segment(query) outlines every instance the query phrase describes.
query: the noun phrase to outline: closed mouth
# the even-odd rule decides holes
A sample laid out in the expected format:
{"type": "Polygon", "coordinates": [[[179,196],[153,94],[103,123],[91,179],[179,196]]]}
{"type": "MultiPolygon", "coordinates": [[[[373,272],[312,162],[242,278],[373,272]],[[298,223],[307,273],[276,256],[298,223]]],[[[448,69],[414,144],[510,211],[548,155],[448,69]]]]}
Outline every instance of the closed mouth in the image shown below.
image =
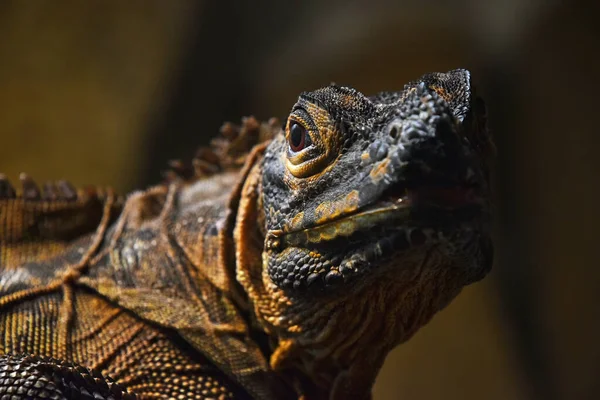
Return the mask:
{"type": "Polygon", "coordinates": [[[381,200],[374,204],[360,209],[353,213],[344,215],[319,225],[294,231],[282,232],[278,235],[280,243],[284,246],[299,246],[311,243],[317,244],[351,236],[358,232],[367,231],[373,228],[384,228],[396,229],[403,224],[408,222],[412,225],[433,226],[446,224],[470,219],[479,215],[482,208],[482,202],[476,187],[470,186],[439,186],[432,185],[411,189],[404,187],[397,187],[384,192],[381,200]]]}

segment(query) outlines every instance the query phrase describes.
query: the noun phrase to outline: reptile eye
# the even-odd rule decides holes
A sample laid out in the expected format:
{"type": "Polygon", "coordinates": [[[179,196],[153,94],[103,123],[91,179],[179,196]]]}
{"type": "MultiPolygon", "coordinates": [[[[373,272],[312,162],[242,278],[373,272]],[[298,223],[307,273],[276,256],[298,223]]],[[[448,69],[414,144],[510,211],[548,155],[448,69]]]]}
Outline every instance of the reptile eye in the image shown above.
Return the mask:
{"type": "Polygon", "coordinates": [[[295,122],[293,122],[290,128],[289,143],[290,147],[293,152],[298,152],[304,149],[306,145],[307,140],[306,139],[307,133],[305,128],[301,125],[295,122]]]}
{"type": "Polygon", "coordinates": [[[291,113],[287,123],[282,143],[285,148],[286,167],[295,178],[306,178],[316,174],[326,168],[333,154],[338,154],[335,147],[337,143],[337,132],[335,124],[330,120],[328,112],[315,107],[310,109],[316,115],[312,115],[301,107],[296,107],[291,113]]]}

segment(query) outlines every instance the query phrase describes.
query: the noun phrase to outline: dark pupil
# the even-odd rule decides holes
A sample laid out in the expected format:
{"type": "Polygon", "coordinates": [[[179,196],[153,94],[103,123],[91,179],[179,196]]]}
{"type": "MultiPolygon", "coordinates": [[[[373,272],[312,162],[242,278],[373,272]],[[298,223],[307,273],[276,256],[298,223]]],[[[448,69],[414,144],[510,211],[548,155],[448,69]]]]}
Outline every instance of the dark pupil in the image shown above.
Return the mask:
{"type": "Polygon", "coordinates": [[[304,146],[305,136],[305,129],[297,123],[293,123],[291,127],[290,136],[290,143],[293,151],[297,151],[301,150],[304,146]]]}

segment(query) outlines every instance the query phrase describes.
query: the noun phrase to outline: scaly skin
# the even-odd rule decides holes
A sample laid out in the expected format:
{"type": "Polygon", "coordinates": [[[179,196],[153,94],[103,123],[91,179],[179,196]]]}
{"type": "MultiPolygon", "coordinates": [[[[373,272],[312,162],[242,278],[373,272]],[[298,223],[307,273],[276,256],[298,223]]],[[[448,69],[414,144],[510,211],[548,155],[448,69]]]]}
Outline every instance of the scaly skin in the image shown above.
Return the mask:
{"type": "MultiPolygon", "coordinates": [[[[373,381],[388,351],[409,337],[468,284],[483,277],[490,267],[488,160],[493,149],[485,128],[483,105],[473,94],[468,71],[458,70],[443,74],[429,74],[400,91],[367,98],[353,89],[332,86],[301,95],[282,131],[275,120],[266,125],[247,118],[240,129],[227,124],[209,149],[201,149],[191,168],[174,161],[166,183],[130,195],[124,205],[109,191],[102,197],[76,192],[61,184],[58,198],[38,195],[27,177],[21,197],[0,178],[0,326],[0,374],[28,370],[46,391],[55,390],[59,398],[76,398],[83,390],[106,398],[108,389],[140,398],[290,398],[323,399],[369,398],[373,381]],[[85,383],[88,375],[95,374],[95,383],[85,383]]],[[[0,395],[17,391],[14,379],[0,386],[0,395]]]]}

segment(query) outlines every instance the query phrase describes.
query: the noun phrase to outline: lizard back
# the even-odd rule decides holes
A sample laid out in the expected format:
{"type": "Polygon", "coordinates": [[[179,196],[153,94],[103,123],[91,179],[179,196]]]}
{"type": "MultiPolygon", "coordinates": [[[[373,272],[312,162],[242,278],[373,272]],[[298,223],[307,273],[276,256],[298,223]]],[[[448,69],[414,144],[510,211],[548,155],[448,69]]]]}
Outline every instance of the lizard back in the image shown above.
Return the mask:
{"type": "Polygon", "coordinates": [[[109,191],[102,192],[69,190],[68,184],[47,184],[42,192],[26,177],[20,195],[4,180],[4,195],[0,202],[0,255],[2,278],[0,282],[0,329],[4,338],[0,345],[0,354],[33,354],[73,362],[101,372],[143,398],[162,395],[170,397],[186,392],[186,398],[236,398],[248,393],[261,398],[273,397],[264,382],[270,380],[266,358],[251,334],[247,319],[243,314],[247,302],[235,280],[231,238],[232,220],[238,200],[234,192],[241,179],[246,153],[255,143],[268,139],[279,126],[275,121],[260,125],[253,118],[244,120],[242,127],[227,125],[222,130],[230,137],[222,136],[213,141],[212,149],[201,149],[190,171],[177,162],[169,172],[166,183],[131,195],[124,201],[109,191]]]}

